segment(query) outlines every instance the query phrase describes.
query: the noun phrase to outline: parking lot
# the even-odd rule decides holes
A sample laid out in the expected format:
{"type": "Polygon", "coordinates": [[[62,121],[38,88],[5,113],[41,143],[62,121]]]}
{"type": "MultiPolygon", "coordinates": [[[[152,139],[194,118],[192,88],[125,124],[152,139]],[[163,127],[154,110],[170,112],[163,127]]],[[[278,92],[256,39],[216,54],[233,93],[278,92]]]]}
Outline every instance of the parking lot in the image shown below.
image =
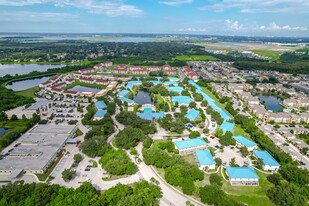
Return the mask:
{"type": "Polygon", "coordinates": [[[247,158],[243,158],[239,150],[239,149],[234,146],[228,146],[224,147],[223,152],[220,152],[220,149],[221,145],[218,138],[214,138],[214,139],[207,137],[207,138],[209,141],[208,145],[216,149],[215,159],[217,157],[221,159],[224,164],[225,162],[228,166],[232,158],[235,158],[235,162],[240,166],[243,166],[245,161],[247,161],[247,158]]]}

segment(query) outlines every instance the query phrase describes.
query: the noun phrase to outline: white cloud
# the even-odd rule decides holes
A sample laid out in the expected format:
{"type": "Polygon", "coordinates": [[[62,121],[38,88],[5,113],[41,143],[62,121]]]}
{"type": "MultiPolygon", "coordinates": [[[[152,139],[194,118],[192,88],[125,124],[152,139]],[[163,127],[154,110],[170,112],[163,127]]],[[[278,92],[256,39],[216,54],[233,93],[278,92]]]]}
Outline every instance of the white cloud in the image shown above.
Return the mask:
{"type": "Polygon", "coordinates": [[[45,12],[39,12],[19,11],[13,11],[15,12],[9,11],[11,12],[5,11],[0,11],[0,21],[4,22],[5,21],[11,22],[13,18],[14,22],[62,22],[71,20],[76,18],[79,16],[71,14],[67,13],[63,13],[45,12]]]}
{"type": "Polygon", "coordinates": [[[189,28],[182,28],[177,30],[180,32],[194,32],[192,33],[197,32],[206,32],[209,30],[205,29],[200,28],[202,29],[200,29],[188,27],[189,28]]]}
{"type": "Polygon", "coordinates": [[[189,4],[193,2],[193,0],[171,0],[167,1],[161,1],[158,3],[170,6],[179,6],[185,4],[189,4]]]}
{"type": "Polygon", "coordinates": [[[298,26],[293,27],[293,26],[288,25],[280,26],[278,25],[274,22],[271,23],[271,24],[267,26],[263,25],[257,28],[261,30],[274,31],[309,31],[309,28],[308,27],[298,26]]]}
{"type": "Polygon", "coordinates": [[[123,0],[117,0],[113,1],[105,0],[100,1],[94,0],[0,0],[0,5],[11,6],[26,6],[40,4],[51,4],[55,6],[62,7],[73,7],[86,10],[90,13],[100,14],[104,14],[110,16],[141,16],[144,12],[140,9],[133,5],[125,4],[123,0]]]}
{"type": "Polygon", "coordinates": [[[238,30],[236,31],[242,30],[244,29],[243,25],[238,22],[239,21],[235,21],[228,19],[226,21],[225,19],[225,24],[228,30],[238,30]]]}
{"type": "Polygon", "coordinates": [[[217,1],[211,1],[215,3],[199,8],[202,10],[208,10],[218,12],[222,12],[228,9],[237,9],[241,12],[246,13],[309,13],[309,1],[307,0],[223,0],[219,2],[217,1]]]}

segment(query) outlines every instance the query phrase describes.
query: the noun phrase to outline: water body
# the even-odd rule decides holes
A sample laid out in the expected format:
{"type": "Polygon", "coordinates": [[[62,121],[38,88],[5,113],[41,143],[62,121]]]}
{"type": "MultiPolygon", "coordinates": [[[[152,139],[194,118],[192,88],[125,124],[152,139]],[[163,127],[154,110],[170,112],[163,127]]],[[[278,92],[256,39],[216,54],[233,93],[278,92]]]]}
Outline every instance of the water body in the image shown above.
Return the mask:
{"type": "Polygon", "coordinates": [[[150,93],[146,91],[140,90],[139,90],[136,96],[133,98],[134,102],[138,103],[139,104],[152,104],[154,103],[151,99],[150,93]]]}
{"type": "Polygon", "coordinates": [[[96,93],[100,91],[101,91],[101,89],[93,88],[82,86],[81,86],[77,85],[79,86],[75,86],[72,88],[68,90],[70,91],[85,92],[92,92],[96,93]]]}
{"type": "Polygon", "coordinates": [[[265,105],[266,109],[271,110],[274,112],[277,112],[283,108],[280,104],[281,102],[282,104],[282,100],[274,96],[270,95],[264,95],[258,94],[257,97],[261,102],[261,103],[265,105]]]}
{"type": "Polygon", "coordinates": [[[1,128],[0,129],[0,137],[1,137],[6,133],[7,129],[1,128]]]}
{"type": "Polygon", "coordinates": [[[6,88],[11,89],[14,91],[20,91],[24,90],[37,86],[42,83],[46,82],[49,78],[50,77],[42,77],[40,78],[30,79],[26,80],[13,82],[7,85],[6,88]]]}
{"type": "Polygon", "coordinates": [[[29,73],[33,71],[46,71],[50,68],[59,68],[67,66],[65,65],[49,65],[31,64],[3,64],[5,65],[0,64],[0,77],[4,76],[8,74],[13,76],[16,74],[20,75],[29,73]]]}

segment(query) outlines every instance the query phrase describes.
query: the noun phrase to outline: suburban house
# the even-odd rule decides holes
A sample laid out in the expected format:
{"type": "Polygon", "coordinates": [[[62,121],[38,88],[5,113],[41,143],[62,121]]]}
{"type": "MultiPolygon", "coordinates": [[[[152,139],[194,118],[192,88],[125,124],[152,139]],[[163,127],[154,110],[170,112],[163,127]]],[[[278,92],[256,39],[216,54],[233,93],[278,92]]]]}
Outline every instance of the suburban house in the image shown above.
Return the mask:
{"type": "Polygon", "coordinates": [[[200,170],[204,170],[208,168],[209,169],[215,169],[216,163],[209,149],[204,149],[206,150],[197,150],[195,151],[195,155],[198,161],[198,166],[200,170]]]}
{"type": "Polygon", "coordinates": [[[277,171],[279,169],[280,165],[267,151],[254,150],[253,153],[256,157],[262,159],[264,165],[263,166],[263,170],[277,171]]]}
{"type": "Polygon", "coordinates": [[[259,177],[254,170],[254,168],[250,166],[244,167],[233,167],[227,166],[226,169],[227,174],[229,178],[229,180],[232,186],[258,186],[259,184],[259,177]]]}

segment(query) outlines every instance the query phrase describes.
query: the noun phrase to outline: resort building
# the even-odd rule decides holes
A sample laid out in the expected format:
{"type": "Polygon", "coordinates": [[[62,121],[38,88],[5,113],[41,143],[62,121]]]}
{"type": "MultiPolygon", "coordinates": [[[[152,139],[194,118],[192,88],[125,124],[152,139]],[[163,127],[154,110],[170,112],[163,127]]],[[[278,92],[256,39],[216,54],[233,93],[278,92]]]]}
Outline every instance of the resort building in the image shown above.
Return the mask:
{"type": "Polygon", "coordinates": [[[177,86],[170,86],[166,88],[169,90],[167,91],[179,93],[179,94],[185,89],[183,87],[177,86]]]}
{"type": "Polygon", "coordinates": [[[199,137],[197,138],[189,139],[177,141],[174,142],[175,146],[179,151],[179,153],[180,155],[190,153],[195,151],[196,150],[201,150],[206,148],[207,144],[201,137],[199,137]]]}
{"type": "Polygon", "coordinates": [[[195,151],[195,155],[198,161],[198,166],[200,170],[211,169],[215,169],[216,163],[209,149],[204,149],[206,150],[197,150],[195,151]]]}
{"type": "Polygon", "coordinates": [[[107,112],[107,110],[104,110],[107,106],[104,101],[97,101],[96,103],[95,101],[95,106],[97,111],[94,116],[93,119],[95,120],[99,120],[103,119],[105,115],[107,112]]]}
{"type": "Polygon", "coordinates": [[[185,116],[187,118],[191,121],[193,121],[197,120],[200,116],[200,111],[199,110],[191,109],[189,111],[185,116]]]}
{"type": "Polygon", "coordinates": [[[259,184],[259,177],[254,170],[254,168],[250,166],[244,167],[233,167],[227,166],[226,169],[227,174],[229,178],[229,180],[232,186],[258,186],[259,184]]]}
{"type": "Polygon", "coordinates": [[[129,94],[130,93],[129,90],[124,90],[120,91],[117,95],[117,97],[127,97],[129,94]]]}
{"type": "Polygon", "coordinates": [[[172,96],[172,100],[175,105],[176,101],[179,105],[184,105],[188,106],[192,101],[190,97],[191,96],[172,96]]]}
{"type": "Polygon", "coordinates": [[[135,105],[133,104],[136,103],[132,100],[128,98],[124,97],[120,97],[119,99],[124,103],[126,102],[128,105],[129,106],[135,105]]]}
{"type": "Polygon", "coordinates": [[[158,119],[159,119],[164,117],[164,112],[160,111],[161,112],[154,112],[153,113],[152,108],[144,108],[144,112],[142,113],[137,113],[137,117],[138,116],[143,119],[153,121],[151,120],[158,119]]]}
{"type": "Polygon", "coordinates": [[[280,165],[267,151],[254,150],[253,153],[256,157],[262,159],[264,165],[263,166],[263,170],[277,171],[279,169],[280,165]]]}
{"type": "Polygon", "coordinates": [[[257,149],[257,144],[254,142],[246,138],[241,135],[237,135],[239,136],[233,136],[233,137],[236,141],[237,146],[242,147],[244,146],[247,147],[248,151],[254,151],[252,150],[257,149]]]}
{"type": "Polygon", "coordinates": [[[226,133],[228,131],[233,132],[234,126],[235,126],[234,123],[226,122],[227,121],[223,122],[223,124],[219,127],[222,129],[223,133],[226,133]]]}

